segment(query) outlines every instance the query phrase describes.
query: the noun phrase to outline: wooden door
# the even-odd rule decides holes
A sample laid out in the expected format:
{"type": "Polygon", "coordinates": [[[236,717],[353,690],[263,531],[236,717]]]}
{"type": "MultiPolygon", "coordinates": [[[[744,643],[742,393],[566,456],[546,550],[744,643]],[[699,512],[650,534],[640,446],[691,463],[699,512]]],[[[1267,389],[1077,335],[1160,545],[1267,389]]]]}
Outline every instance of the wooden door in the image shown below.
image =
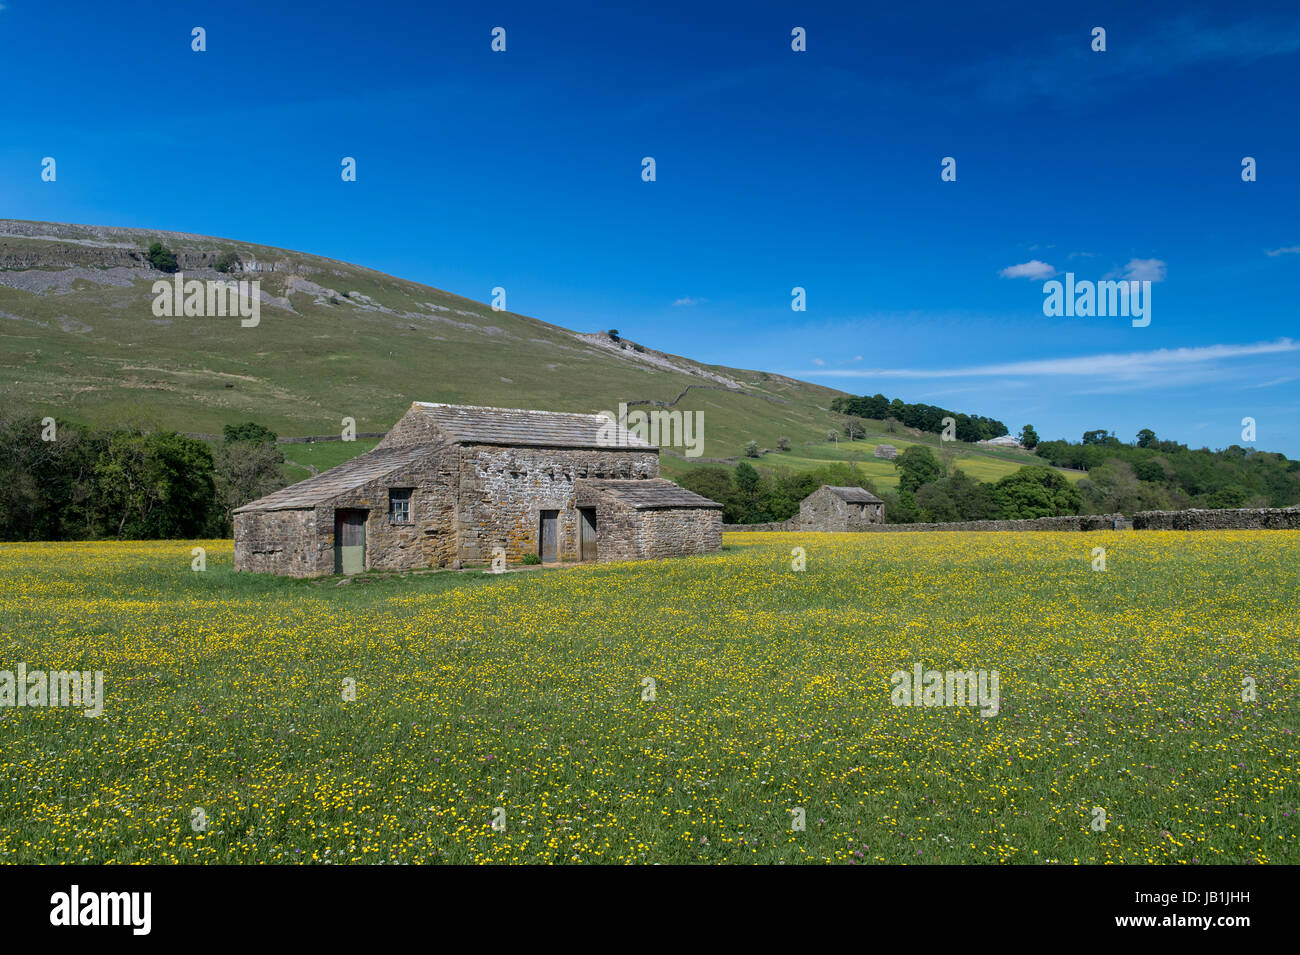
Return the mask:
{"type": "Polygon", "coordinates": [[[580,559],[584,561],[597,560],[597,517],[595,508],[579,508],[580,539],[580,559]]]}
{"type": "Polygon", "coordinates": [[[355,574],[365,570],[365,526],[368,513],[364,510],[346,509],[338,509],[335,516],[335,573],[355,574]]]}
{"type": "Polygon", "coordinates": [[[540,520],[540,556],[543,562],[555,562],[558,558],[558,518],[559,512],[555,510],[542,510],[540,520]]]}

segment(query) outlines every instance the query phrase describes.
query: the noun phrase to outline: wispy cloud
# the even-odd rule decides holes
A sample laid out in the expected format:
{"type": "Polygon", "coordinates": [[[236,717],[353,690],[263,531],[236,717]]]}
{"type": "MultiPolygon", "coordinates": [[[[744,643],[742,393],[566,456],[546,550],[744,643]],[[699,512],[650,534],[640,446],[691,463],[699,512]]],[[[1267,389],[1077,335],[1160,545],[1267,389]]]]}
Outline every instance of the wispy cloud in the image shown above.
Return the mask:
{"type": "Polygon", "coordinates": [[[1141,259],[1133,258],[1123,267],[1106,274],[1103,278],[1108,279],[1121,279],[1129,281],[1150,281],[1154,283],[1165,281],[1167,270],[1167,263],[1158,259],[1141,259]]]}
{"type": "Polygon", "coordinates": [[[1130,380],[1148,380],[1154,386],[1160,384],[1159,376],[1176,370],[1196,367],[1209,368],[1228,360],[1300,351],[1300,343],[1285,337],[1274,342],[1245,345],[1216,345],[1124,353],[1116,353],[937,369],[900,368],[810,370],[791,374],[813,374],[825,377],[861,377],[938,379],[942,378],[1076,376],[1130,380]]]}
{"type": "Polygon", "coordinates": [[[674,307],[686,307],[698,305],[707,302],[707,299],[701,298],[687,297],[678,298],[672,303],[674,307]]]}
{"type": "Polygon", "coordinates": [[[1271,250],[1266,250],[1266,254],[1270,257],[1276,257],[1287,254],[1300,254],[1300,245],[1295,246],[1285,247],[1271,250]]]}
{"type": "Polygon", "coordinates": [[[998,274],[1003,278],[1010,278],[1045,279],[1057,274],[1057,270],[1051,265],[1036,259],[1027,262],[1007,267],[1001,270],[998,274]]]}

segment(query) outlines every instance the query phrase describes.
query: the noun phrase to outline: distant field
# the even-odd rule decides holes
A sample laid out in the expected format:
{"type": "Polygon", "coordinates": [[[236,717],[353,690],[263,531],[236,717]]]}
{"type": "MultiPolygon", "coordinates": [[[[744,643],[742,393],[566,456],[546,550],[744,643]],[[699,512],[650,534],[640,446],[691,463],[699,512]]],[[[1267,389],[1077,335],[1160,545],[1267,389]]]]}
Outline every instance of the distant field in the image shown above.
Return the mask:
{"type": "Polygon", "coordinates": [[[378,443],[378,439],[359,439],[353,442],[325,442],[282,444],[279,446],[285,456],[290,476],[293,481],[303,480],[311,476],[311,472],[305,465],[313,465],[318,473],[329,469],[347,461],[359,454],[372,450],[378,443]]]}
{"type": "Polygon", "coordinates": [[[419,862],[1300,863],[1300,642],[1300,535],[1289,532],[1084,534],[731,534],[715,556],[506,574],[456,573],[300,581],[233,574],[230,541],[3,545],[0,549],[0,669],[103,669],[107,683],[103,716],[89,719],[69,709],[0,707],[0,862],[419,862]],[[1000,711],[986,718],[967,707],[892,706],[891,673],[924,667],[999,671],[1000,711]],[[190,570],[194,543],[207,547],[207,571],[190,570]],[[791,571],[791,547],[806,548],[807,570],[791,571]],[[1106,548],[1107,571],[1091,570],[1092,548],[1106,548]],[[1243,678],[1252,678],[1258,697],[1242,702],[1243,678]],[[341,699],[347,679],[356,680],[356,701],[341,699]],[[209,820],[202,833],[191,828],[197,809],[209,820]]]}
{"type": "MultiPolygon", "coordinates": [[[[901,451],[912,445],[920,444],[929,447],[938,457],[940,444],[937,434],[923,437],[869,434],[865,438],[851,441],[793,444],[789,452],[773,452],[756,459],[745,459],[759,468],[786,469],[797,472],[813,470],[832,462],[847,462],[865,473],[879,488],[892,490],[897,487],[897,470],[892,461],[873,456],[878,444],[889,444],[901,451]]],[[[994,482],[1028,465],[1046,466],[1046,462],[1027,451],[992,449],[955,441],[952,446],[958,451],[953,463],[969,476],[980,481],[994,482]]],[[[696,467],[710,466],[710,462],[691,461],[661,454],[661,470],[669,477],[679,476],[696,467]]],[[[1072,483],[1086,476],[1086,472],[1057,469],[1072,483]]]]}

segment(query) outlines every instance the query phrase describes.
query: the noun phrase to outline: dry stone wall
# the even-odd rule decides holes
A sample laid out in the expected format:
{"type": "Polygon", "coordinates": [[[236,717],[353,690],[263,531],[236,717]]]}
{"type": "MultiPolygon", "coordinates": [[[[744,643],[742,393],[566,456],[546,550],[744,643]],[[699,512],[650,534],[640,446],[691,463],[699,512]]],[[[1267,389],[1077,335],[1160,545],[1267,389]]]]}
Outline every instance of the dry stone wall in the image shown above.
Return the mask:
{"type": "Polygon", "coordinates": [[[1134,529],[1167,530],[1274,529],[1300,529],[1300,506],[1288,508],[1199,509],[1176,511],[1155,511],[1139,512],[1133,516],[1134,529]]]}
{"type": "Polygon", "coordinates": [[[318,576],[317,533],[316,513],[313,509],[257,511],[234,515],[234,570],[276,574],[302,578],[318,576]]]}
{"type": "MultiPolygon", "coordinates": [[[[641,523],[640,546],[642,559],[652,559],[710,552],[720,550],[722,533],[721,510],[714,508],[682,508],[678,509],[648,509],[637,512],[641,523]]],[[[604,555],[598,551],[599,559],[604,560],[604,555]]]]}
{"type": "MultiPolygon", "coordinates": [[[[1081,531],[1108,530],[1128,526],[1123,514],[1107,515],[1081,515],[1028,519],[933,523],[895,524],[863,524],[852,532],[978,531],[1081,531]]],[[[812,531],[816,529],[802,526],[793,520],[771,524],[741,525],[724,525],[724,531],[787,531],[791,530],[812,531]]]]}

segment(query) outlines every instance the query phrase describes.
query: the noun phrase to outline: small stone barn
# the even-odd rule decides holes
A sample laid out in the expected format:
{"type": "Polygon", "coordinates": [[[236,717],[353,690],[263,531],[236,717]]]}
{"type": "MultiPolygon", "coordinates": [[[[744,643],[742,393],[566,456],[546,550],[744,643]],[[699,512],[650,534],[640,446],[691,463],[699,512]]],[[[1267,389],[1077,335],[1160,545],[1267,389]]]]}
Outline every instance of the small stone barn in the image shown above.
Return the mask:
{"type": "Polygon", "coordinates": [[[861,530],[866,525],[883,523],[883,501],[863,488],[824,485],[801,501],[799,514],[793,522],[798,529],[819,531],[846,532],[861,530]]]}
{"type": "Polygon", "coordinates": [[[373,450],[325,472],[234,510],[235,569],[302,577],[376,569],[396,570],[487,563],[499,552],[512,563],[532,553],[547,561],[647,559],[713,551],[721,548],[721,506],[658,477],[658,449],[604,416],[416,402],[373,450]]]}

